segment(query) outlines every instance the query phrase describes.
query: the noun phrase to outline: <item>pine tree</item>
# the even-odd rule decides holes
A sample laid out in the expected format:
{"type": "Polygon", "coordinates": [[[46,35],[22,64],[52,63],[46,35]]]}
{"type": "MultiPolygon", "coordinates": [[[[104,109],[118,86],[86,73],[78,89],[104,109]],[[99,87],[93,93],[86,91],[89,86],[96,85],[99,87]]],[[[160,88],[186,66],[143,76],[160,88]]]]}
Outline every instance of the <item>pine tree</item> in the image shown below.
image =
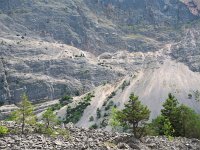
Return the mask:
{"type": "Polygon", "coordinates": [[[113,131],[116,131],[121,125],[117,118],[119,116],[117,115],[119,110],[117,110],[117,109],[113,107],[111,111],[109,122],[108,122],[110,126],[111,126],[113,131]]]}
{"type": "Polygon", "coordinates": [[[136,138],[139,138],[143,136],[144,134],[146,121],[148,121],[150,115],[150,111],[147,107],[147,106],[142,105],[138,98],[138,96],[136,96],[133,94],[131,94],[129,98],[130,98],[128,102],[128,103],[125,104],[125,108],[121,111],[116,112],[117,114],[116,118],[120,123],[122,126],[127,127],[127,124],[132,130],[132,131],[136,138]]]}
{"type": "Polygon", "coordinates": [[[174,130],[171,124],[171,123],[168,118],[165,117],[161,115],[160,115],[155,119],[153,120],[151,124],[149,124],[150,126],[150,130],[151,128],[154,132],[153,133],[153,135],[164,135],[168,137],[169,137],[173,136],[174,130]]]}
{"type": "Polygon", "coordinates": [[[177,99],[170,93],[169,93],[168,97],[164,103],[163,106],[164,107],[161,111],[162,116],[164,116],[167,120],[168,118],[171,124],[173,129],[175,129],[174,136],[175,134],[176,136],[176,129],[178,121],[176,113],[177,113],[178,104],[179,104],[177,99]]]}
{"type": "Polygon", "coordinates": [[[154,119],[150,125],[156,133],[160,135],[173,136],[180,136],[192,138],[200,138],[200,115],[198,114],[193,110],[187,106],[183,105],[183,104],[179,106],[179,104],[176,98],[170,94],[169,95],[168,99],[164,102],[163,107],[164,107],[161,111],[161,115],[154,119]]]}
{"type": "Polygon", "coordinates": [[[28,96],[24,93],[22,96],[22,100],[19,104],[19,109],[13,112],[12,115],[13,120],[14,120],[19,123],[21,123],[21,133],[24,134],[25,124],[29,124],[31,125],[35,124],[36,120],[36,118],[33,112],[34,108],[30,101],[29,102],[28,96]]]}
{"type": "Polygon", "coordinates": [[[188,107],[182,104],[177,108],[177,112],[176,114],[178,121],[178,123],[175,129],[177,134],[176,136],[181,136],[191,138],[200,138],[200,115],[195,112],[195,111],[188,107]]]}
{"type": "Polygon", "coordinates": [[[56,124],[58,121],[56,116],[53,112],[52,109],[48,108],[44,113],[42,116],[42,120],[43,120],[46,126],[47,129],[48,127],[49,129],[50,125],[56,124]]]}

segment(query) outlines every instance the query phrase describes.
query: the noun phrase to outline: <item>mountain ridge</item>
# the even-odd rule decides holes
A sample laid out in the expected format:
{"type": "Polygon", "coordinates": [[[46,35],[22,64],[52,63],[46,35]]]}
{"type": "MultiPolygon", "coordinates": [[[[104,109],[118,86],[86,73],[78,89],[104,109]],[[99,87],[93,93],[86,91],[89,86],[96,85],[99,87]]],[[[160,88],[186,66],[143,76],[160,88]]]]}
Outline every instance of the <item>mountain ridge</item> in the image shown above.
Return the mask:
{"type": "MultiPolygon", "coordinates": [[[[104,85],[109,84],[111,89],[115,89],[115,84],[121,84],[117,81],[123,81],[141,73],[141,79],[138,81],[132,81],[126,88],[124,92],[128,94],[118,93],[116,100],[121,101],[122,105],[128,99],[129,92],[136,92],[141,98],[142,102],[151,107],[154,118],[158,113],[162,101],[166,96],[170,92],[174,93],[182,103],[189,105],[199,113],[198,103],[195,100],[195,92],[199,90],[200,53],[199,52],[200,43],[199,36],[200,31],[199,24],[199,15],[193,12],[187,2],[183,3],[178,0],[173,1],[171,0],[137,0],[133,1],[113,0],[62,0],[56,2],[52,0],[48,1],[44,0],[38,1],[29,0],[25,1],[19,0],[0,0],[0,71],[0,100],[7,104],[12,103],[16,103],[20,101],[20,95],[25,91],[33,102],[37,102],[58,99],[65,95],[80,96],[86,93],[100,88],[104,85]],[[152,105],[155,103],[151,100],[155,100],[158,104],[155,110],[152,105]],[[160,87],[160,91],[163,97],[156,91],[156,86],[160,87]],[[164,89],[163,84],[164,80],[167,80],[165,84],[170,88],[164,89]],[[193,98],[189,100],[187,94],[192,94],[193,98]],[[188,84],[187,88],[184,87],[183,83],[188,84]],[[177,86],[181,92],[177,93],[177,86]],[[165,75],[170,74],[172,79],[165,75]],[[180,73],[189,74],[184,76],[180,73]],[[159,76],[163,73],[163,77],[159,76]],[[190,79],[194,76],[194,80],[190,79]]],[[[95,98],[95,101],[103,102],[108,95],[103,98],[95,98]]]]}

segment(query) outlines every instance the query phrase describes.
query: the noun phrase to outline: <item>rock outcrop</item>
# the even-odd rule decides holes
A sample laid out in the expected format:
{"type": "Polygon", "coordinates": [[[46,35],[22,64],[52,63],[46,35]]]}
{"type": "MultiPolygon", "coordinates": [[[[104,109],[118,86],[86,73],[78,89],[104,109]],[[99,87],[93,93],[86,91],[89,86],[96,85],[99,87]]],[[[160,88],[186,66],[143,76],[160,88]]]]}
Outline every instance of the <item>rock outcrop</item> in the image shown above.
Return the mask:
{"type": "MultiPolygon", "coordinates": [[[[35,1],[31,0],[0,0],[0,100],[7,104],[12,103],[16,103],[20,100],[20,96],[23,92],[27,93],[31,101],[38,102],[51,100],[60,98],[65,95],[81,95],[109,83],[111,89],[116,90],[120,82],[129,79],[130,83],[122,92],[118,92],[114,99],[115,103],[120,103],[119,108],[123,108],[123,103],[127,101],[128,97],[131,92],[136,92],[141,98],[142,102],[150,107],[153,115],[156,116],[159,112],[163,101],[168,93],[171,92],[180,98],[180,102],[189,105],[199,113],[199,104],[196,100],[196,96],[195,92],[199,90],[199,74],[194,72],[200,72],[199,31],[199,16],[191,11],[191,2],[185,2],[178,0],[85,0],[64,0],[60,1],[48,0],[35,1]],[[193,94],[192,99],[188,99],[188,94],[193,94]],[[177,69],[176,65],[181,67],[177,69]],[[171,78],[169,80],[168,72],[171,78]]],[[[101,107],[108,94],[101,97],[96,97],[91,106],[94,106],[92,112],[94,115],[97,107],[101,107]]],[[[92,107],[88,107],[82,120],[87,117],[92,107]]]]}

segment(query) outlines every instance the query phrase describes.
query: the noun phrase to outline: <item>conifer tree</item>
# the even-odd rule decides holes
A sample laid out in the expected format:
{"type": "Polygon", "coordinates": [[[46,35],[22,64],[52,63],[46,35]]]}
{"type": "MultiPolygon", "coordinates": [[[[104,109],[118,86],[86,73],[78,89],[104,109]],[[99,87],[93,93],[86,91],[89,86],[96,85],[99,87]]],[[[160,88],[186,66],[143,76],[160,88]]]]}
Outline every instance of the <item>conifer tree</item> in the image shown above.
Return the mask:
{"type": "Polygon", "coordinates": [[[129,126],[133,133],[136,138],[139,138],[143,136],[145,132],[145,127],[146,121],[148,121],[150,115],[150,111],[147,107],[147,106],[142,105],[138,98],[138,96],[136,96],[133,94],[131,94],[129,98],[129,99],[128,103],[125,104],[125,108],[123,110],[119,111],[116,112],[116,116],[117,121],[119,121],[122,126],[126,127],[129,126]]]}
{"type": "Polygon", "coordinates": [[[44,113],[42,116],[42,120],[43,120],[46,126],[46,128],[48,128],[52,125],[56,124],[58,121],[56,115],[53,113],[52,109],[48,108],[44,113]]]}
{"type": "Polygon", "coordinates": [[[11,118],[16,121],[16,122],[21,124],[21,133],[24,134],[25,126],[25,124],[29,124],[31,125],[35,124],[36,120],[36,117],[33,112],[34,111],[34,107],[33,106],[29,100],[27,95],[24,93],[22,96],[22,100],[19,104],[19,109],[13,112],[11,118]]]}
{"type": "Polygon", "coordinates": [[[175,132],[177,131],[176,128],[178,123],[178,119],[176,113],[177,113],[177,109],[179,104],[177,99],[170,93],[169,93],[168,97],[164,103],[163,105],[163,109],[161,111],[161,115],[165,117],[165,119],[168,119],[171,124],[173,129],[175,130],[174,135],[175,137],[177,133],[175,132]]]}

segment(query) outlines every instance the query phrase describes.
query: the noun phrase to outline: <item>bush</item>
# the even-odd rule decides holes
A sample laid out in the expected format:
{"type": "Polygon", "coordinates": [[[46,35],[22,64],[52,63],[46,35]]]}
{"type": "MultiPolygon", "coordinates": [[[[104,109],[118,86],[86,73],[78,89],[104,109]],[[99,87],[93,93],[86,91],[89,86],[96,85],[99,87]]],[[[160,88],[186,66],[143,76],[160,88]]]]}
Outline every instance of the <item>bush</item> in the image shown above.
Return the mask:
{"type": "Polygon", "coordinates": [[[116,94],[116,92],[112,92],[108,97],[108,99],[109,99],[113,98],[116,94]]]}
{"type": "Polygon", "coordinates": [[[106,111],[110,109],[114,104],[113,100],[112,102],[111,100],[105,108],[106,111]]]}
{"type": "Polygon", "coordinates": [[[66,105],[72,102],[73,98],[70,96],[66,95],[62,97],[59,101],[62,106],[65,105],[66,105]]]}
{"type": "Polygon", "coordinates": [[[192,138],[196,138],[200,139],[200,115],[190,108],[189,107],[182,104],[182,105],[179,104],[177,99],[171,94],[170,93],[168,99],[164,102],[163,107],[164,107],[161,111],[161,115],[154,119],[150,125],[154,131],[157,135],[165,135],[169,137],[172,136],[179,137],[179,136],[183,137],[192,138]]]}
{"type": "Polygon", "coordinates": [[[90,93],[88,93],[83,99],[83,101],[78,103],[78,105],[76,107],[72,108],[69,106],[67,109],[67,114],[65,122],[66,123],[72,122],[73,123],[77,123],[80,119],[81,118],[83,113],[84,113],[84,111],[87,107],[88,106],[90,105],[91,98],[95,96],[94,95],[90,93]]]}
{"type": "Polygon", "coordinates": [[[188,99],[192,99],[192,94],[188,94],[188,99]]]}
{"type": "Polygon", "coordinates": [[[103,106],[106,106],[107,105],[107,101],[104,101],[103,106]]]}
{"type": "Polygon", "coordinates": [[[101,123],[100,124],[100,128],[106,127],[108,124],[106,120],[107,119],[103,119],[101,123]]]}
{"type": "Polygon", "coordinates": [[[64,139],[68,139],[70,136],[70,134],[68,130],[67,129],[55,128],[52,127],[46,128],[45,124],[39,123],[37,123],[36,126],[36,133],[43,134],[45,134],[52,137],[56,137],[60,136],[66,138],[64,139]]]}
{"type": "Polygon", "coordinates": [[[97,119],[101,118],[101,111],[98,107],[96,114],[97,112],[97,119]]]}
{"type": "Polygon", "coordinates": [[[96,123],[94,124],[93,125],[88,128],[90,129],[97,129],[98,127],[98,125],[96,123]]]}
{"type": "Polygon", "coordinates": [[[8,134],[8,128],[5,126],[0,126],[0,136],[4,136],[4,135],[8,134]]]}
{"type": "Polygon", "coordinates": [[[59,136],[64,137],[62,138],[69,139],[70,137],[70,133],[67,129],[63,129],[59,128],[57,129],[56,130],[56,135],[59,136]]]}
{"type": "Polygon", "coordinates": [[[94,121],[94,117],[92,115],[89,119],[90,122],[94,121]]]}
{"type": "Polygon", "coordinates": [[[104,117],[106,117],[110,115],[108,113],[104,113],[104,117]]]}
{"type": "Polygon", "coordinates": [[[130,85],[130,80],[129,82],[125,81],[124,81],[121,86],[122,92],[125,88],[125,87],[130,85]]]}
{"type": "Polygon", "coordinates": [[[59,103],[52,105],[51,108],[52,111],[58,110],[63,106],[59,103]]]}

